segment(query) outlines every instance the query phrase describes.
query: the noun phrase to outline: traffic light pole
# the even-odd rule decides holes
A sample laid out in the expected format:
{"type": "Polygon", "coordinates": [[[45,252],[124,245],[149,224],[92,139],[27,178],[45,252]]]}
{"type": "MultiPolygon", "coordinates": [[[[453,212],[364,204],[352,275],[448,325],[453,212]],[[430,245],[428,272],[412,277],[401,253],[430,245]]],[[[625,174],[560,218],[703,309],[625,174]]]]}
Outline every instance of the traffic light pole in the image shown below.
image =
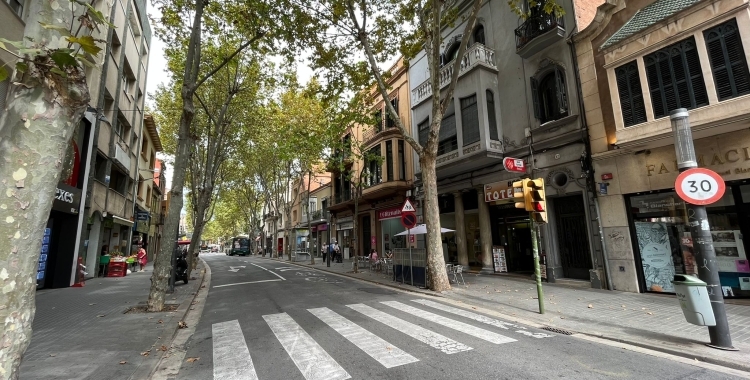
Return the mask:
{"type": "Polygon", "coordinates": [[[531,233],[533,254],[534,266],[534,272],[537,290],[539,310],[540,314],[545,314],[543,295],[543,291],[541,277],[539,250],[539,224],[535,222],[533,213],[529,213],[532,232],[531,233]]]}

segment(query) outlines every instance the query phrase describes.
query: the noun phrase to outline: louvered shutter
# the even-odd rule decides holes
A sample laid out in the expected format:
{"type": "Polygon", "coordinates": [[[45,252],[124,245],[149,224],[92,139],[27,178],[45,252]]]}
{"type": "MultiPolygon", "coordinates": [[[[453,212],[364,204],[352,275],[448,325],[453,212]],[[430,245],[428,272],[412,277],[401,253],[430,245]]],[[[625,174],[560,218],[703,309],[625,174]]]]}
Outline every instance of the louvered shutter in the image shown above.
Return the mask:
{"type": "Polygon", "coordinates": [[[627,127],[645,122],[646,120],[645,108],[637,63],[635,60],[615,69],[616,78],[620,100],[624,125],[627,127]]]}
{"type": "Polygon", "coordinates": [[[690,109],[708,104],[707,93],[703,79],[702,72],[694,38],[691,37],[644,57],[644,59],[655,118],[667,116],[673,109],[684,108],[690,109]]]}
{"type": "Polygon", "coordinates": [[[719,100],[726,100],[750,92],[750,75],[736,21],[733,19],[725,23],[717,26],[704,32],[710,63],[719,100]]]}
{"type": "Polygon", "coordinates": [[[480,135],[478,113],[476,95],[466,98],[460,100],[461,108],[461,114],[463,138],[463,147],[474,143],[480,140],[480,135]]]}
{"type": "Polygon", "coordinates": [[[538,92],[538,81],[533,77],[530,78],[530,83],[534,113],[535,118],[539,119],[541,118],[540,113],[540,102],[538,92]]]}

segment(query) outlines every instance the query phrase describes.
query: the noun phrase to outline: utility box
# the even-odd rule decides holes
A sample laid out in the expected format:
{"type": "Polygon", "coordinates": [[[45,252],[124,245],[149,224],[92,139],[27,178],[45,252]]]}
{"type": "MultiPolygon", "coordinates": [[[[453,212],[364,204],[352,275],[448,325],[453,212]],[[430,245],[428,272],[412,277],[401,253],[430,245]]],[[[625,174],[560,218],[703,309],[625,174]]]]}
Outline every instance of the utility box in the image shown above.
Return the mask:
{"type": "Polygon", "coordinates": [[[673,281],[676,295],[682,309],[687,322],[701,326],[715,326],[716,322],[707,290],[707,283],[694,276],[688,275],[675,275],[673,281]]]}

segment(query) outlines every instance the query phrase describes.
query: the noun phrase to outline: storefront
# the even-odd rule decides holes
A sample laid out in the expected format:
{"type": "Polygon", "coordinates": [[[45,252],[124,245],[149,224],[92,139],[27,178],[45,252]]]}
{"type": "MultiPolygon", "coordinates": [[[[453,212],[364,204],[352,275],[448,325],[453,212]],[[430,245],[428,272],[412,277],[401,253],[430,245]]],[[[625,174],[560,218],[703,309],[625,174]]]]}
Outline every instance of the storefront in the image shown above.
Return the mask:
{"type": "Polygon", "coordinates": [[[345,260],[350,258],[350,254],[351,248],[353,244],[353,220],[352,216],[348,216],[341,218],[337,219],[336,224],[336,240],[340,248],[343,259],[345,260]]]}
{"type": "Polygon", "coordinates": [[[525,273],[532,273],[534,269],[533,250],[531,238],[531,227],[528,213],[523,209],[516,208],[512,185],[515,180],[492,183],[485,186],[485,201],[489,203],[492,234],[492,246],[504,248],[508,272],[525,273]]]}
{"type": "Polygon", "coordinates": [[[395,236],[399,233],[405,231],[405,229],[401,222],[401,206],[394,207],[383,209],[377,211],[377,217],[380,224],[380,235],[382,239],[382,253],[398,248],[407,248],[406,236],[395,236]]]}
{"type": "MultiPolygon", "coordinates": [[[[630,213],[632,239],[641,265],[639,278],[643,291],[674,293],[674,288],[671,282],[675,274],[685,274],[698,275],[691,235],[687,223],[687,210],[684,203],[674,191],[667,190],[658,193],[629,195],[627,199],[630,213]]],[[[717,259],[722,290],[726,298],[750,296],[750,269],[746,252],[747,248],[743,237],[750,233],[750,185],[743,181],[727,182],[727,191],[721,200],[707,207],[707,211],[717,259]]]]}

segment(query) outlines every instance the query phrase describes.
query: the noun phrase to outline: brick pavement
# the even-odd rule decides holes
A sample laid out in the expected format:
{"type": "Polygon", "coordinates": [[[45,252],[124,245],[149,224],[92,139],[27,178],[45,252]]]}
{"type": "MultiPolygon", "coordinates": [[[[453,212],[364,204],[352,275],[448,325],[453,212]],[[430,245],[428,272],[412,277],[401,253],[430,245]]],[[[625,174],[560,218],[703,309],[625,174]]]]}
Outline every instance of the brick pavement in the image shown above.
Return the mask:
{"type": "MultiPolygon", "coordinates": [[[[597,336],[750,371],[750,306],[731,304],[726,305],[733,343],[741,351],[737,352],[721,351],[704,346],[709,340],[707,328],[693,325],[686,322],[679,305],[674,296],[601,290],[565,285],[543,283],[546,314],[539,314],[535,283],[529,278],[509,275],[483,275],[464,273],[465,285],[453,285],[453,289],[439,295],[453,300],[490,309],[508,316],[544,325],[597,336]]],[[[317,257],[314,267],[340,274],[410,290],[428,293],[434,293],[398,283],[381,273],[374,273],[366,269],[357,274],[352,273],[351,261],[338,264],[332,263],[330,269],[317,257]]]]}
{"type": "Polygon", "coordinates": [[[178,281],[174,294],[167,295],[166,303],[183,305],[174,312],[124,314],[129,308],[147,302],[153,267],[148,266],[146,272],[136,272],[121,278],[94,278],[87,281],[85,287],[41,290],[36,295],[36,310],[31,343],[24,356],[21,368],[21,379],[117,379],[144,378],[159,358],[155,351],[163,344],[168,346],[177,327],[177,323],[189,306],[200,284],[202,262],[193,275],[198,278],[185,285],[178,281]],[[155,350],[147,356],[140,355],[147,350],[155,350]]]}

